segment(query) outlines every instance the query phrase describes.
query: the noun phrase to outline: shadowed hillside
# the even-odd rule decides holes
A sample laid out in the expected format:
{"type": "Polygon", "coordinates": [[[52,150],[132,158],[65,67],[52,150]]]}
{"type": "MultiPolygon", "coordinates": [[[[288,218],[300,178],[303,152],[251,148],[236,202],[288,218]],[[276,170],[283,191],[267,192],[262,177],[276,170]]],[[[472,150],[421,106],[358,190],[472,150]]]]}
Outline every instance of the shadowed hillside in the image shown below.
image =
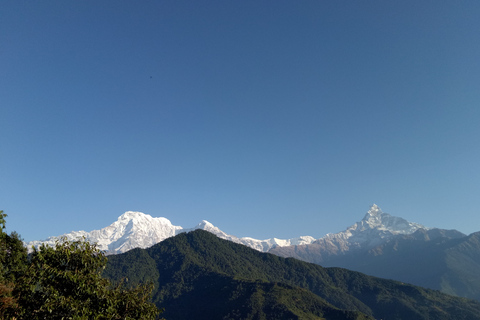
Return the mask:
{"type": "Polygon", "coordinates": [[[283,257],[293,257],[304,261],[316,263],[328,267],[333,266],[345,268],[384,278],[392,279],[442,291],[445,293],[480,300],[480,238],[480,231],[467,236],[453,230],[432,229],[428,230],[421,229],[410,235],[401,235],[394,237],[375,247],[362,250],[351,251],[341,254],[329,251],[327,246],[322,242],[300,246],[278,247],[271,250],[270,252],[283,257]]]}
{"type": "Polygon", "coordinates": [[[168,239],[148,249],[135,249],[124,254],[110,257],[105,275],[115,280],[126,276],[132,284],[151,280],[155,283],[154,301],[158,306],[167,308],[163,316],[168,319],[310,319],[366,319],[365,315],[386,319],[480,319],[480,303],[397,282],[373,277],[339,268],[327,268],[290,258],[286,259],[270,254],[262,253],[244,246],[220,239],[206,231],[198,230],[168,239]]]}

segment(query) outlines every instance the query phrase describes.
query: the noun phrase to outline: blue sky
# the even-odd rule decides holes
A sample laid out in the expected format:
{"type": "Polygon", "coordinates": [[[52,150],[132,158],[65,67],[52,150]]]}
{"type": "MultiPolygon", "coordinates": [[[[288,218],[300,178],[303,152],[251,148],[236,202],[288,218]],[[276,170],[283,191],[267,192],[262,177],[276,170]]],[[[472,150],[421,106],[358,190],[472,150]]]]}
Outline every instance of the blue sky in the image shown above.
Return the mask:
{"type": "Polygon", "coordinates": [[[468,233],[480,230],[480,104],[480,1],[148,1],[115,1],[3,1],[0,18],[0,208],[8,214],[7,231],[17,230],[25,240],[41,239],[75,230],[92,230],[107,226],[125,211],[134,210],[165,217],[186,228],[206,219],[228,233],[239,236],[288,238],[304,235],[320,237],[329,232],[337,232],[361,219],[372,203],[377,203],[384,211],[431,227],[452,228],[468,233]]]}

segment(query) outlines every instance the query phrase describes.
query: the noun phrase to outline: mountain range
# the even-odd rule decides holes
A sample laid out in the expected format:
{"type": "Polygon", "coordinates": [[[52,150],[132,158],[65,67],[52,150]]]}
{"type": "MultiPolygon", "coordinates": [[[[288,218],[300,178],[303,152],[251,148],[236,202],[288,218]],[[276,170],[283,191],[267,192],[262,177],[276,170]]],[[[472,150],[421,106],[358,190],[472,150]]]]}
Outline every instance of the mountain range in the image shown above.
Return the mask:
{"type": "MultiPolygon", "coordinates": [[[[176,235],[199,229],[214,233],[217,237],[249,247],[262,252],[269,252],[282,257],[290,257],[328,267],[340,267],[362,272],[371,275],[400,281],[442,291],[446,293],[480,300],[480,233],[475,233],[468,236],[456,230],[447,230],[426,227],[386,213],[373,204],[362,219],[341,232],[327,235],[318,239],[308,236],[285,240],[276,238],[261,240],[246,237],[242,238],[227,234],[207,221],[202,221],[192,228],[187,229],[173,225],[167,218],[154,218],[144,213],[128,211],[119,217],[117,221],[102,229],[89,232],[81,231],[73,232],[60,236],[71,240],[83,237],[92,242],[96,242],[101,250],[105,251],[108,255],[123,253],[136,248],[147,248],[176,235]]],[[[52,245],[60,237],[51,237],[46,240],[27,243],[28,247],[37,247],[43,243],[52,245]]]]}
{"type": "Polygon", "coordinates": [[[75,231],[59,236],[52,236],[45,240],[26,242],[27,248],[37,247],[44,243],[48,245],[53,245],[55,241],[63,237],[69,240],[85,237],[88,241],[97,243],[100,249],[109,254],[116,254],[125,252],[135,248],[146,248],[180,233],[200,229],[208,231],[223,239],[239,243],[260,251],[265,252],[277,247],[299,246],[323,242],[328,246],[335,247],[338,252],[344,252],[359,247],[372,247],[395,235],[412,233],[419,229],[429,229],[419,224],[410,222],[401,218],[392,216],[384,212],[374,203],[361,221],[356,223],[343,232],[327,235],[319,239],[309,236],[305,236],[289,239],[281,239],[275,238],[260,240],[247,237],[240,238],[227,234],[206,220],[202,221],[192,228],[185,229],[180,226],[173,225],[169,219],[162,217],[156,218],[141,212],[128,211],[123,214],[112,224],[102,229],[89,232],[83,231],[75,231]]]}
{"type": "Polygon", "coordinates": [[[131,284],[153,282],[153,303],[165,309],[164,318],[172,320],[195,319],[199,320],[234,319],[308,319],[365,320],[382,319],[397,320],[401,319],[418,320],[434,319],[439,320],[480,320],[480,302],[452,296],[431,290],[395,281],[378,278],[341,268],[327,268],[314,264],[261,252],[233,242],[221,239],[203,230],[196,230],[169,238],[147,249],[134,249],[122,254],[108,256],[108,263],[103,275],[115,282],[125,278],[131,284]]]}
{"type": "Polygon", "coordinates": [[[104,251],[107,255],[123,253],[135,248],[147,248],[168,238],[184,232],[200,229],[208,231],[223,239],[248,246],[254,249],[265,252],[274,247],[281,246],[299,245],[313,243],[315,238],[308,236],[304,236],[286,240],[274,238],[265,240],[259,240],[248,237],[239,238],[233,235],[229,235],[205,220],[202,221],[192,228],[185,229],[180,226],[175,226],[166,218],[162,217],[156,218],[141,212],[127,211],[118,218],[115,222],[108,226],[99,230],[94,230],[90,232],[82,231],[75,231],[59,236],[52,236],[45,240],[36,240],[25,243],[27,248],[38,247],[43,244],[53,246],[58,239],[65,238],[68,240],[75,240],[84,237],[89,241],[97,244],[100,250],[104,251]]]}
{"type": "Polygon", "coordinates": [[[382,212],[378,206],[373,205],[362,220],[340,233],[328,235],[309,244],[280,247],[273,248],[268,252],[284,257],[292,257],[305,261],[319,264],[325,267],[341,267],[384,278],[396,280],[442,291],[449,294],[480,300],[480,232],[467,235],[455,230],[448,230],[433,228],[428,228],[382,212]]]}

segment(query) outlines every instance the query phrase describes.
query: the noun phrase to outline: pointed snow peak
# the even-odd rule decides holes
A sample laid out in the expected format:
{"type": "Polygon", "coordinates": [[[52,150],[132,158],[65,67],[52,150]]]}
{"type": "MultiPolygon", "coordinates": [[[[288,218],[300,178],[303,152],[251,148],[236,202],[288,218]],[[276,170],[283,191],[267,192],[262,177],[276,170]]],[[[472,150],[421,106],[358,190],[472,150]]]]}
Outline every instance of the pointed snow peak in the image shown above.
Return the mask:
{"type": "Polygon", "coordinates": [[[203,230],[210,232],[223,239],[231,240],[232,241],[236,241],[233,239],[238,239],[234,236],[231,236],[227,234],[209,222],[205,220],[203,220],[194,227],[190,229],[186,229],[180,230],[177,233],[189,232],[200,229],[203,230]]]}
{"type": "Polygon", "coordinates": [[[192,229],[200,229],[207,230],[218,229],[215,226],[206,220],[203,220],[192,229]]]}
{"type": "Polygon", "coordinates": [[[375,204],[373,204],[368,211],[364,219],[366,220],[371,217],[376,217],[380,216],[383,212],[379,206],[375,204]]]}
{"type": "Polygon", "coordinates": [[[206,220],[202,220],[199,224],[199,226],[213,226],[211,223],[206,220]]]}
{"type": "Polygon", "coordinates": [[[376,246],[380,243],[396,235],[403,234],[411,234],[420,229],[424,229],[428,230],[428,228],[416,223],[408,221],[402,218],[393,216],[384,212],[374,203],[365,215],[363,219],[349,227],[344,231],[334,234],[328,234],[317,241],[323,241],[329,245],[341,251],[347,251],[351,248],[370,248],[376,246]]]}
{"type": "Polygon", "coordinates": [[[365,223],[371,226],[372,227],[378,226],[382,224],[382,221],[385,216],[388,216],[388,214],[384,213],[383,212],[376,204],[373,204],[365,215],[361,222],[365,223]]]}
{"type": "Polygon", "coordinates": [[[415,231],[420,228],[429,229],[419,224],[410,222],[402,218],[393,216],[387,213],[385,213],[375,204],[373,204],[368,211],[363,219],[355,225],[362,226],[358,229],[363,230],[368,229],[387,230],[393,234],[409,234],[415,231]]]}
{"type": "Polygon", "coordinates": [[[382,212],[379,206],[374,203],[375,204],[371,204],[373,205],[371,206],[369,211],[377,213],[378,212],[382,212]]]}

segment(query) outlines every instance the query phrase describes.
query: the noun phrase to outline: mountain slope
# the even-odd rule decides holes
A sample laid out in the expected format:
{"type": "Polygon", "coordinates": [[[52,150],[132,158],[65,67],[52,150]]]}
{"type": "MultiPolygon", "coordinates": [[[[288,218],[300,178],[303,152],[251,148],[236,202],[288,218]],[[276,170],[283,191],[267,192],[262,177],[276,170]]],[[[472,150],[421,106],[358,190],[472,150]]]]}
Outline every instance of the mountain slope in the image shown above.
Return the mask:
{"type": "MultiPolygon", "coordinates": [[[[240,319],[252,319],[263,314],[267,319],[272,306],[277,306],[276,310],[288,310],[290,316],[295,313],[293,309],[297,306],[296,297],[303,293],[318,307],[313,307],[310,303],[300,308],[310,317],[325,317],[328,312],[343,312],[343,318],[327,317],[327,319],[346,319],[347,313],[338,309],[358,311],[348,316],[360,319],[365,316],[359,312],[378,318],[391,319],[480,319],[480,303],[446,295],[438,292],[396,282],[372,277],[360,273],[337,268],[326,268],[294,259],[286,259],[266,253],[262,253],[247,247],[220,239],[212,234],[201,230],[175,236],[145,250],[136,249],[120,255],[110,256],[105,275],[113,279],[119,279],[125,276],[132,282],[151,280],[155,283],[154,301],[157,305],[166,307],[165,318],[170,319],[220,319],[229,317],[224,308],[229,312],[246,312],[240,319]],[[277,289],[280,300],[266,301],[277,289]],[[131,267],[138,264],[140,268],[131,267]]],[[[298,318],[307,319],[297,313],[298,318]]]]}
{"type": "Polygon", "coordinates": [[[173,299],[165,298],[161,303],[168,307],[163,315],[168,319],[269,319],[352,319],[373,319],[358,312],[340,310],[329,304],[319,297],[307,290],[280,283],[240,279],[215,273],[200,274],[193,279],[184,279],[190,288],[173,299]]]}
{"type": "MultiPolygon", "coordinates": [[[[242,244],[260,251],[273,253],[283,257],[292,257],[302,260],[319,264],[326,267],[342,267],[376,276],[410,283],[464,297],[480,300],[480,257],[480,247],[476,241],[478,235],[474,234],[469,237],[455,230],[433,229],[384,213],[375,203],[361,220],[342,232],[327,235],[317,240],[308,236],[285,240],[275,238],[264,240],[259,240],[246,237],[240,238],[228,234],[204,220],[191,229],[187,229],[173,225],[167,218],[155,218],[140,212],[127,211],[108,227],[90,232],[80,231],[62,235],[71,241],[85,236],[88,241],[97,243],[108,255],[121,253],[136,248],[146,248],[180,233],[200,229],[208,231],[223,239],[242,244]]],[[[34,241],[26,244],[28,248],[37,247],[43,243],[52,245],[61,237],[52,237],[44,241],[34,241]]]]}
{"type": "Polygon", "coordinates": [[[384,278],[392,279],[442,291],[449,294],[480,300],[480,237],[480,233],[475,233],[468,236],[454,230],[428,229],[418,229],[412,234],[398,234],[385,239],[377,245],[359,246],[349,250],[332,250],[331,244],[319,241],[309,245],[272,248],[270,252],[284,257],[294,257],[304,261],[316,263],[326,267],[341,267],[384,278]]]}
{"type": "Polygon", "coordinates": [[[441,290],[445,292],[449,292],[456,295],[472,298],[480,301],[480,232],[476,232],[467,237],[450,242],[444,246],[445,260],[447,271],[441,278],[441,290]]]}

